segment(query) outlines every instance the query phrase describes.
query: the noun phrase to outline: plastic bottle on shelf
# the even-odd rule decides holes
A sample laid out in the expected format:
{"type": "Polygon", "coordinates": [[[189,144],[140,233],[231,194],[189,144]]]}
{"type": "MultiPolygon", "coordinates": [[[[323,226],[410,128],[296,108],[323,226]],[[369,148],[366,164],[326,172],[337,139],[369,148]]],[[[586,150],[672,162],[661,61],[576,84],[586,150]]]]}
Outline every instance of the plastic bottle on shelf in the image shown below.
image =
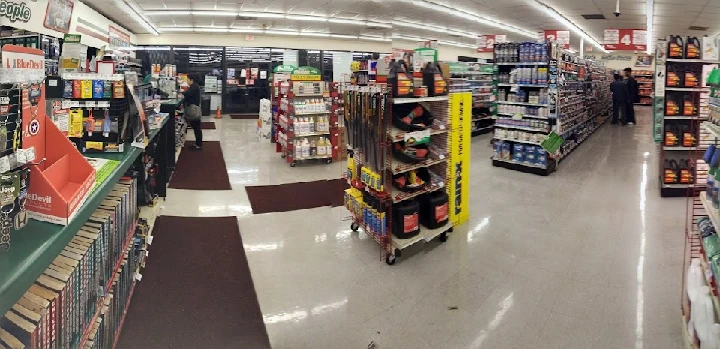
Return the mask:
{"type": "Polygon", "coordinates": [[[331,139],[326,138],[325,142],[326,148],[326,153],[328,156],[332,155],[333,151],[333,146],[330,140],[331,139]]]}
{"type": "Polygon", "coordinates": [[[302,154],[302,144],[301,140],[296,140],[295,139],[294,144],[295,159],[300,159],[303,157],[302,154]]]}
{"type": "Polygon", "coordinates": [[[303,139],[301,148],[302,150],[302,158],[306,158],[310,157],[310,144],[307,139],[306,137],[305,139],[303,139]]]}
{"type": "Polygon", "coordinates": [[[310,143],[310,156],[313,157],[317,156],[317,146],[315,140],[312,140],[310,143]]]}
{"type": "Polygon", "coordinates": [[[316,146],[317,155],[319,156],[323,156],[326,155],[325,137],[320,137],[316,146]]]}

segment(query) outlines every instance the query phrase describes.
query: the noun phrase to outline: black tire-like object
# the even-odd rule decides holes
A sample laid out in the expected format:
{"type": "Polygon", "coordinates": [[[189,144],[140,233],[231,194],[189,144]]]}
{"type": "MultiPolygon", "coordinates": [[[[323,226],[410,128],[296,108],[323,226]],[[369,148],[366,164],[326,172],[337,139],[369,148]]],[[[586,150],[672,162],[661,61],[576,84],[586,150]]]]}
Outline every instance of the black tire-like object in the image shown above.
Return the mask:
{"type": "Polygon", "coordinates": [[[419,214],[420,206],[418,202],[414,200],[408,200],[393,205],[393,212],[392,223],[393,221],[392,233],[399,239],[406,239],[414,237],[419,234],[421,229],[419,223],[419,214]],[[411,230],[407,229],[415,228],[411,230]]]}

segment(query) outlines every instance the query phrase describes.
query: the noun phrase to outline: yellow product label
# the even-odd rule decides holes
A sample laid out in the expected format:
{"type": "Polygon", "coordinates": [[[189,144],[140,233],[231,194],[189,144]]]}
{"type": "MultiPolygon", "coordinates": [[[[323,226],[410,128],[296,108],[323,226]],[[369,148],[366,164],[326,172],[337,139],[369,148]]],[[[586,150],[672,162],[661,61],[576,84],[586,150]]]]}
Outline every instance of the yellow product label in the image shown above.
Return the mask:
{"type": "Polygon", "coordinates": [[[450,203],[450,219],[454,227],[463,223],[469,220],[469,177],[470,155],[472,94],[470,92],[450,93],[451,116],[450,147],[449,151],[448,172],[448,180],[449,182],[447,191],[450,203]]]}
{"type": "Polygon", "coordinates": [[[84,129],[83,124],[83,110],[73,109],[69,111],[68,133],[68,137],[82,137],[83,129],[84,129]]]}
{"type": "Polygon", "coordinates": [[[81,98],[92,98],[92,90],[93,92],[92,85],[92,81],[88,80],[82,80],[81,83],[81,98]]]}
{"type": "Polygon", "coordinates": [[[322,80],[320,75],[316,75],[296,74],[292,74],[291,76],[291,80],[304,81],[318,81],[322,80]]]}
{"type": "Polygon", "coordinates": [[[103,142],[90,141],[86,141],[85,145],[86,149],[97,150],[102,151],[103,149],[103,142]]]}

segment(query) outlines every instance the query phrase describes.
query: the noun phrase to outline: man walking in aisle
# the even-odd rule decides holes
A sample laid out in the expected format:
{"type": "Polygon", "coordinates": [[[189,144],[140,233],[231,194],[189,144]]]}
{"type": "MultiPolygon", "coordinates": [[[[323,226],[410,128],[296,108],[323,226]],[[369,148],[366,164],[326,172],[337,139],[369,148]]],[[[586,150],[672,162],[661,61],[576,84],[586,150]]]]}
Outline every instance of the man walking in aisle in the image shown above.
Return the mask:
{"type": "Polygon", "coordinates": [[[639,86],[636,80],[632,75],[632,69],[628,67],[624,69],[624,73],[626,78],[625,83],[627,85],[628,99],[626,106],[627,111],[626,116],[626,121],[632,125],[636,124],[634,108],[634,103],[639,103],[639,86]]]}
{"type": "Polygon", "coordinates": [[[622,77],[618,73],[614,73],[614,81],[610,84],[610,89],[612,93],[613,109],[613,113],[612,120],[611,124],[617,124],[619,120],[623,125],[627,124],[627,105],[629,97],[627,86],[623,81],[622,77]]]}

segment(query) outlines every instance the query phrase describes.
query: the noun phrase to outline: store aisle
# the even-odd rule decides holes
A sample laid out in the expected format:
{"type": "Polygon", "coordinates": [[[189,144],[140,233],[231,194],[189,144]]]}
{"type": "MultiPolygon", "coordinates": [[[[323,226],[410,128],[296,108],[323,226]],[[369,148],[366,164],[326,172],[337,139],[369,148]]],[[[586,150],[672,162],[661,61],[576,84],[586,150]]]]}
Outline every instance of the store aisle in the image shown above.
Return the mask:
{"type": "Polygon", "coordinates": [[[426,349],[447,348],[681,348],[679,305],[683,243],[684,199],[661,199],[658,192],[656,147],[651,138],[649,109],[638,109],[639,126],[629,127],[604,126],[563,163],[552,176],[542,177],[491,167],[488,136],[474,137],[472,152],[470,222],[456,230],[445,244],[434,242],[419,247],[413,256],[405,255],[394,267],[381,262],[381,249],[365,235],[351,232],[345,209],[324,207],[297,211],[253,215],[243,186],[275,184],[339,178],[344,164],[289,168],[274,151],[274,146],[256,141],[254,120],[217,119],[217,130],[205,130],[205,139],[221,141],[233,191],[200,191],[170,190],[162,214],[186,216],[238,216],[242,238],[272,348],[365,348],[373,340],[379,349],[391,348],[426,349]]]}

